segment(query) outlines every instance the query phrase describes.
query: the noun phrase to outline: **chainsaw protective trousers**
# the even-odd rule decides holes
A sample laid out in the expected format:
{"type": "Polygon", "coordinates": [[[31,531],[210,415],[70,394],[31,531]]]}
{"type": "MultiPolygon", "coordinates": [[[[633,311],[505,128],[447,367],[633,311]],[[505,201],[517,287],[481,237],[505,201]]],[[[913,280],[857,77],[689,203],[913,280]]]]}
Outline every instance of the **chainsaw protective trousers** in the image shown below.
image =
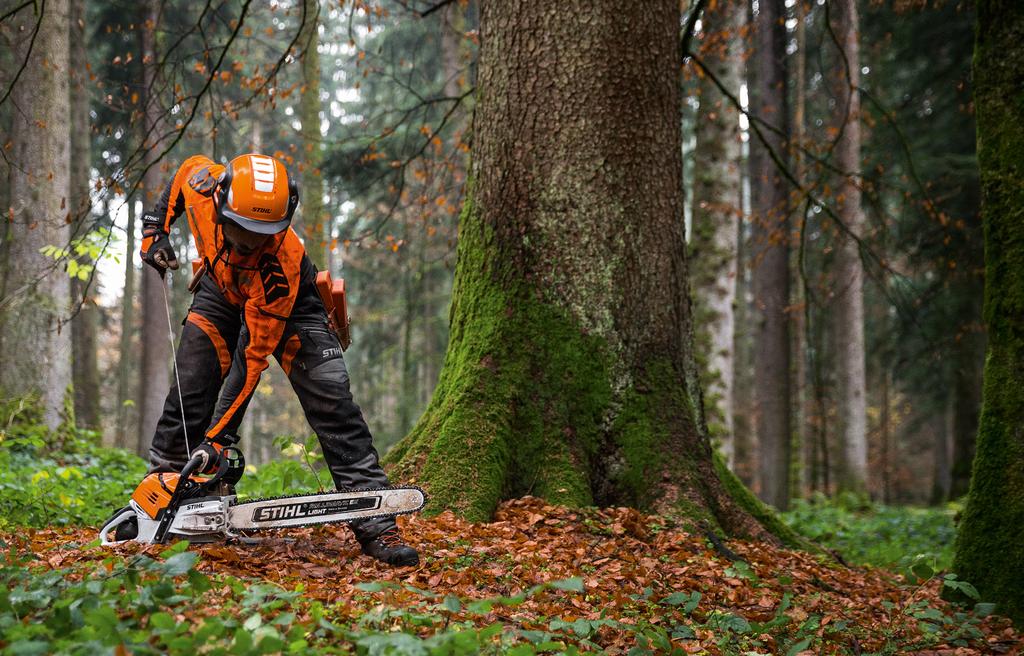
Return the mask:
{"type": "MultiPolygon", "coordinates": [[[[307,258],[303,265],[302,281],[296,302],[274,354],[297,395],[307,420],[319,439],[329,469],[337,489],[363,489],[389,485],[366,423],[350,392],[349,377],[338,339],[329,326],[323,305],[315,289],[315,269],[307,258]]],[[[205,276],[200,283],[185,321],[176,356],[189,443],[192,450],[200,444],[212,418],[222,385],[234,358],[243,358],[249,332],[241,318],[241,309],[229,303],[213,281],[205,276]]],[[[150,471],[179,472],[186,462],[185,436],[177,386],[172,385],[156,428],[150,451],[150,471]]],[[[393,518],[361,520],[350,524],[360,542],[370,540],[396,524],[393,518]]],[[[236,431],[245,412],[243,407],[232,420],[232,432],[236,431]]]]}

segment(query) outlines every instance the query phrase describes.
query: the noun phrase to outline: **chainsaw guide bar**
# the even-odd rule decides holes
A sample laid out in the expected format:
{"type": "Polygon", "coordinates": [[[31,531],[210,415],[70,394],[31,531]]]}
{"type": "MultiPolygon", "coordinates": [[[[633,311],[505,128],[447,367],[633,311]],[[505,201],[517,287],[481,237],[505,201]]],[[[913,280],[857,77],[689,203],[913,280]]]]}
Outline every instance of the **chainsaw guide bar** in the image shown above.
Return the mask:
{"type": "Polygon", "coordinates": [[[394,516],[413,513],[422,508],[426,500],[425,494],[421,488],[414,486],[395,486],[353,491],[300,494],[269,498],[249,500],[243,502],[231,501],[228,507],[228,524],[231,529],[260,530],[346,522],[355,520],[394,516]]]}

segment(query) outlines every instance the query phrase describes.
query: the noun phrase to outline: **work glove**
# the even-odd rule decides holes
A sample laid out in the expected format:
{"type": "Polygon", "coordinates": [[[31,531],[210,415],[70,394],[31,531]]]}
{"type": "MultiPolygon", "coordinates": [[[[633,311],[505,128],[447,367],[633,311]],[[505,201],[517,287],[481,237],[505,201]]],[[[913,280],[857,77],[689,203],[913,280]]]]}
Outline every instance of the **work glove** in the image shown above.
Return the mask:
{"type": "Polygon", "coordinates": [[[163,228],[163,221],[156,213],[146,212],[143,216],[143,229],[142,233],[143,239],[140,255],[143,261],[155,269],[163,278],[168,268],[177,270],[179,266],[176,254],[170,242],[168,234],[163,228]]]}
{"type": "Polygon", "coordinates": [[[220,462],[221,452],[224,446],[210,440],[206,440],[192,451],[192,458],[200,457],[201,461],[197,469],[198,473],[207,474],[211,474],[217,471],[220,462]]]}
{"type": "MultiPolygon", "coordinates": [[[[235,445],[239,440],[238,435],[228,434],[224,434],[215,440],[210,438],[205,439],[201,444],[192,451],[192,458],[199,456],[202,460],[197,470],[201,473],[206,474],[210,474],[214,473],[218,470],[222,456],[222,451],[225,447],[235,445]]],[[[244,460],[242,466],[244,468],[244,460]]]]}

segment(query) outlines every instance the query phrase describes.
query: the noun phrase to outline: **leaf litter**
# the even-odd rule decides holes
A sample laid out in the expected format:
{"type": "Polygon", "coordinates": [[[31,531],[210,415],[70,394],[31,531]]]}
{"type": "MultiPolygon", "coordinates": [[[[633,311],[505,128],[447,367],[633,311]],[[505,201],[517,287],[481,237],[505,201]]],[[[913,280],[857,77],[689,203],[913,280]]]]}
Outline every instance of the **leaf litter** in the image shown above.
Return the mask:
{"type": "MultiPolygon", "coordinates": [[[[448,512],[433,517],[411,516],[398,518],[405,540],[421,552],[419,567],[394,569],[363,555],[348,528],[344,524],[267,532],[257,544],[223,543],[188,545],[198,559],[193,567],[211,577],[228,576],[298,592],[297,621],[309,618],[303,603],[328,608],[334,626],[355,622],[370,612],[386,616],[386,609],[430,608],[444,616],[443,627],[429,621],[382,623],[384,629],[414,632],[422,638],[459,621],[485,628],[499,622],[505,634],[533,641],[536,652],[574,650],[625,654],[641,645],[643,653],[743,654],[898,653],[941,656],[1021,653],[1024,642],[1008,620],[955,606],[940,598],[944,581],[940,574],[919,582],[883,569],[840,565],[823,555],[783,549],[759,542],[729,540],[728,547],[739,559],[724,558],[703,535],[685,532],[657,516],[648,516],[629,508],[575,509],[549,505],[529,496],[501,504],[491,523],[469,523],[448,512]],[[556,636],[558,640],[533,640],[535,636],[556,636]]],[[[170,547],[128,544],[106,549],[93,545],[94,529],[36,529],[0,537],[10,549],[30,558],[33,569],[65,571],[84,578],[101,563],[109,572],[111,552],[126,560],[141,554],[155,557],[170,547]]],[[[236,605],[216,603],[236,592],[230,585],[215,585],[205,596],[211,603],[173,608],[178,622],[239,610],[236,605]]]]}

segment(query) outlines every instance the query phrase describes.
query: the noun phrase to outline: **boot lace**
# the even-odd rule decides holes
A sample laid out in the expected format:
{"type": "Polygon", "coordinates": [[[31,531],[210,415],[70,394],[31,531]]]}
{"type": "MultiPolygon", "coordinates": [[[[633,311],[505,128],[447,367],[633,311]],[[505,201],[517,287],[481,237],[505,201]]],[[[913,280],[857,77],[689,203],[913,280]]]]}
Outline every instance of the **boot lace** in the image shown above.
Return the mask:
{"type": "Polygon", "coordinates": [[[393,528],[385,531],[378,536],[377,540],[387,548],[394,548],[404,546],[404,542],[398,530],[393,528]]]}

